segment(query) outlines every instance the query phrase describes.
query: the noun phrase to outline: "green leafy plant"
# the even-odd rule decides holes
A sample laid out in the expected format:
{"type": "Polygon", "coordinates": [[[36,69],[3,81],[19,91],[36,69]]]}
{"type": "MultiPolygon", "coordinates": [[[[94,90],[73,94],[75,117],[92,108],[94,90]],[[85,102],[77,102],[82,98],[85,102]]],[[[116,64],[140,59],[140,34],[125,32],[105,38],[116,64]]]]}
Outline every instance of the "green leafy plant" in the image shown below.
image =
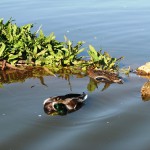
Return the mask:
{"type": "Polygon", "coordinates": [[[88,53],[90,57],[91,64],[103,70],[117,70],[118,68],[118,62],[124,57],[119,58],[119,59],[111,57],[107,52],[102,53],[102,50],[96,51],[96,49],[91,45],[89,45],[89,49],[88,53]]]}
{"type": "Polygon", "coordinates": [[[85,59],[84,60],[85,56],[81,56],[81,54],[85,49],[81,46],[85,43],[82,41],[76,42],[78,43],[74,45],[72,41],[70,41],[65,35],[64,38],[64,42],[57,41],[55,36],[53,32],[49,36],[45,36],[42,30],[40,29],[32,34],[31,29],[33,28],[33,24],[28,24],[20,27],[16,25],[12,19],[8,20],[5,24],[3,20],[4,19],[0,19],[0,61],[6,60],[9,64],[17,66],[21,66],[21,64],[19,65],[17,64],[21,61],[20,60],[24,61],[24,64],[28,66],[42,66],[55,70],[60,71],[58,70],[64,67],[72,67],[76,68],[80,67],[81,69],[85,71],[88,66],[92,65],[101,69],[108,70],[116,70],[118,67],[118,61],[121,59],[114,58],[110,56],[107,52],[102,53],[102,50],[98,51],[91,45],[89,45],[89,48],[88,53],[90,57],[89,61],[85,59]]]}
{"type": "Polygon", "coordinates": [[[29,64],[34,63],[34,65],[39,65],[44,66],[42,65],[61,66],[75,65],[76,61],[81,60],[81,57],[78,57],[78,54],[82,52],[84,49],[79,47],[81,47],[83,43],[84,42],[80,41],[79,41],[74,47],[72,42],[65,37],[65,42],[60,42],[55,39],[55,35],[52,32],[49,36],[45,36],[42,30],[39,30],[39,32],[31,33],[31,29],[33,26],[33,24],[28,24],[21,27],[19,27],[15,24],[13,24],[13,20],[12,19],[8,20],[4,25],[3,20],[4,19],[0,19],[0,59],[6,59],[8,63],[13,64],[17,63],[20,60],[26,60],[26,63],[29,64]]]}
{"type": "Polygon", "coordinates": [[[12,21],[11,19],[9,20],[4,24],[3,23],[3,19],[0,19],[0,58],[2,59],[6,59],[9,63],[14,64],[20,59],[26,59],[26,55],[27,51],[29,51],[31,47],[30,46],[31,40],[36,36],[30,32],[30,30],[33,26],[32,24],[24,25],[26,26],[19,27],[15,24],[12,24],[13,19],[12,21]]]}

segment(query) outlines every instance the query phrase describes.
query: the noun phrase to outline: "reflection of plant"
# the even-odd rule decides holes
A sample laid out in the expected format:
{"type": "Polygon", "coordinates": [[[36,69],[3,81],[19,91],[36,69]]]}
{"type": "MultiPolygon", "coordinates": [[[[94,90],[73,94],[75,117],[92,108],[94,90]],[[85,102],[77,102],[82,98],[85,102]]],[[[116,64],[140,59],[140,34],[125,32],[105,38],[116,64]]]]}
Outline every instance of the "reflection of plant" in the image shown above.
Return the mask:
{"type": "MultiPolygon", "coordinates": [[[[47,85],[44,81],[44,76],[53,76],[52,72],[46,69],[48,68],[38,67],[29,67],[29,68],[23,71],[13,70],[6,70],[5,72],[1,71],[0,72],[0,88],[2,88],[4,84],[8,84],[15,83],[19,82],[22,83],[26,81],[26,79],[32,78],[36,78],[40,80],[41,85],[47,86],[47,85]]],[[[72,91],[71,78],[74,77],[78,78],[82,78],[86,77],[86,72],[81,72],[81,70],[77,70],[77,68],[74,72],[73,68],[71,71],[69,68],[63,68],[65,69],[60,69],[58,73],[57,72],[57,77],[60,78],[61,78],[67,81],[70,89],[70,91],[72,91]]],[[[87,90],[90,92],[92,92],[96,90],[101,83],[102,82],[96,82],[94,79],[90,78],[89,79],[89,83],[87,85],[87,90]]],[[[106,90],[109,86],[110,85],[109,83],[105,83],[104,86],[101,91],[102,91],[106,90]]],[[[55,76],[56,78],[56,75],[55,76]]]]}
{"type": "MultiPolygon", "coordinates": [[[[44,82],[43,77],[46,76],[55,76],[56,78],[56,75],[54,74],[48,69],[44,67],[27,67],[26,69],[22,71],[15,70],[11,70],[1,71],[0,69],[0,87],[4,84],[6,84],[18,82],[25,82],[26,79],[31,78],[36,78],[40,79],[41,84],[46,85],[44,82]]],[[[70,80],[70,76],[72,75],[73,77],[73,75],[77,77],[78,78],[82,78],[86,75],[80,71],[82,70],[75,70],[75,72],[74,72],[68,68],[63,68],[65,69],[60,69],[58,73],[57,72],[57,77],[60,78],[64,79],[68,81],[70,80]]]]}
{"type": "Polygon", "coordinates": [[[25,70],[23,71],[11,70],[7,70],[4,72],[0,71],[0,85],[6,84],[7,82],[7,84],[11,83],[20,82],[22,83],[25,82],[26,79],[33,78],[39,78],[41,83],[41,84],[45,85],[43,78],[43,76],[47,76],[52,75],[46,71],[42,68],[41,67],[37,67],[37,68],[25,70]]]}
{"type": "Polygon", "coordinates": [[[95,81],[95,79],[94,81],[91,77],[90,80],[87,86],[88,91],[93,92],[97,87],[98,89],[97,83],[95,81]]]}
{"type": "MultiPolygon", "coordinates": [[[[98,85],[102,83],[101,82],[97,82],[93,79],[91,77],[87,86],[87,90],[91,92],[95,91],[96,89],[97,87],[98,89],[98,85]]],[[[101,91],[103,91],[107,89],[110,85],[110,83],[105,83],[104,86],[101,91]]]]}

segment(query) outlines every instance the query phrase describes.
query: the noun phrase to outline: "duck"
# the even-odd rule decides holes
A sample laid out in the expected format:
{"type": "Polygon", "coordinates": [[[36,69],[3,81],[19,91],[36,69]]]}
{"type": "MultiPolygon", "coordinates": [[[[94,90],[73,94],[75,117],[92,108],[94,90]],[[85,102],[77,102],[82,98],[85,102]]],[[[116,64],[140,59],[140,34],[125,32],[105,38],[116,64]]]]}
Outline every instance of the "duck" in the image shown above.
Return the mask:
{"type": "Polygon", "coordinates": [[[44,108],[44,112],[49,115],[66,115],[66,114],[74,111],[77,110],[82,107],[84,101],[87,99],[88,95],[83,92],[82,94],[71,93],[69,94],[57,96],[50,97],[43,101],[45,102],[43,102],[44,108]]]}
{"type": "Polygon", "coordinates": [[[120,78],[122,77],[117,76],[119,75],[113,72],[111,72],[107,70],[96,70],[93,68],[88,68],[87,71],[89,77],[93,79],[97,82],[112,83],[124,84],[123,83],[124,81],[120,78]]]}

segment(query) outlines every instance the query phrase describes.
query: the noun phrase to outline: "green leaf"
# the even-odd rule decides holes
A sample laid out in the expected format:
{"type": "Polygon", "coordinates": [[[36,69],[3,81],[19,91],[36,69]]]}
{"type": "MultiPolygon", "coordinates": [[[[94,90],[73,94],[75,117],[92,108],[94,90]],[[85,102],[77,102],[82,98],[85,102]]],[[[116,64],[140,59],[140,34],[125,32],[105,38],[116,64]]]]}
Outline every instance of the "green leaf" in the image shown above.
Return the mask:
{"type": "Polygon", "coordinates": [[[19,57],[17,56],[19,55],[16,55],[10,54],[8,60],[9,61],[13,60],[19,57]]]}
{"type": "Polygon", "coordinates": [[[112,57],[108,54],[110,53],[104,52],[104,55],[108,58],[112,57]]]}
{"type": "Polygon", "coordinates": [[[47,49],[50,53],[51,55],[55,55],[54,50],[53,52],[52,46],[53,45],[49,44],[47,46],[48,49],[47,49]]]}
{"type": "Polygon", "coordinates": [[[53,32],[45,39],[46,44],[47,43],[49,43],[53,40],[55,40],[55,36],[53,32]]]}
{"type": "Polygon", "coordinates": [[[43,31],[40,29],[39,35],[40,39],[43,39],[45,37],[43,31]]]}
{"type": "Polygon", "coordinates": [[[4,49],[5,51],[6,45],[2,42],[0,42],[0,57],[4,56],[3,55],[4,49]]]}
{"type": "Polygon", "coordinates": [[[64,60],[64,64],[68,65],[69,63],[70,65],[70,60],[64,60]]]}
{"type": "Polygon", "coordinates": [[[85,50],[85,48],[83,48],[79,50],[78,51],[76,54],[79,54],[85,50]]]}
{"type": "Polygon", "coordinates": [[[22,41],[18,41],[18,42],[14,44],[14,48],[19,48],[24,46],[24,43],[22,41]]]}
{"type": "Polygon", "coordinates": [[[41,60],[36,60],[35,63],[37,65],[41,65],[41,60]]]}
{"type": "Polygon", "coordinates": [[[17,28],[17,26],[15,25],[13,25],[13,34],[11,35],[16,36],[17,28]]]}
{"type": "Polygon", "coordinates": [[[107,65],[108,64],[107,59],[106,57],[103,58],[104,62],[104,65],[107,65]]]}
{"type": "Polygon", "coordinates": [[[37,48],[40,49],[43,47],[41,45],[37,45],[37,48]]]}
{"type": "Polygon", "coordinates": [[[97,55],[97,51],[95,49],[92,45],[89,45],[90,52],[94,54],[95,55],[97,55]]]}
{"type": "Polygon", "coordinates": [[[37,46],[35,45],[34,47],[33,54],[36,55],[37,53],[37,46]]]}
{"type": "Polygon", "coordinates": [[[66,57],[70,56],[68,55],[70,54],[68,49],[67,48],[63,48],[60,50],[64,51],[64,56],[66,57]]]}
{"type": "Polygon", "coordinates": [[[98,53],[97,52],[93,46],[91,45],[89,45],[89,49],[88,53],[91,58],[93,62],[95,62],[99,61],[98,53]]]}
{"type": "Polygon", "coordinates": [[[3,24],[3,18],[0,18],[0,24],[3,24]]]}
{"type": "Polygon", "coordinates": [[[47,50],[42,50],[41,52],[37,53],[36,57],[37,55],[37,57],[42,56],[44,55],[47,50]]]}

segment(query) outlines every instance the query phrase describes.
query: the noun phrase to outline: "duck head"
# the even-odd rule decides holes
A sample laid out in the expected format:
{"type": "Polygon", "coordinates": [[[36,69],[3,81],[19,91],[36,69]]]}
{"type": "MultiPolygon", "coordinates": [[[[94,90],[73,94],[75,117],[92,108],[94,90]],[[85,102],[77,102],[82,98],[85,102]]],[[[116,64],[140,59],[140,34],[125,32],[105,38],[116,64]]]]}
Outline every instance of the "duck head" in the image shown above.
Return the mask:
{"type": "Polygon", "coordinates": [[[48,102],[44,104],[44,112],[49,115],[57,114],[60,115],[66,115],[68,111],[65,104],[56,102],[48,102]]]}
{"type": "Polygon", "coordinates": [[[55,103],[54,106],[55,110],[57,111],[59,115],[66,115],[68,111],[65,105],[66,104],[60,103],[55,103]]]}

